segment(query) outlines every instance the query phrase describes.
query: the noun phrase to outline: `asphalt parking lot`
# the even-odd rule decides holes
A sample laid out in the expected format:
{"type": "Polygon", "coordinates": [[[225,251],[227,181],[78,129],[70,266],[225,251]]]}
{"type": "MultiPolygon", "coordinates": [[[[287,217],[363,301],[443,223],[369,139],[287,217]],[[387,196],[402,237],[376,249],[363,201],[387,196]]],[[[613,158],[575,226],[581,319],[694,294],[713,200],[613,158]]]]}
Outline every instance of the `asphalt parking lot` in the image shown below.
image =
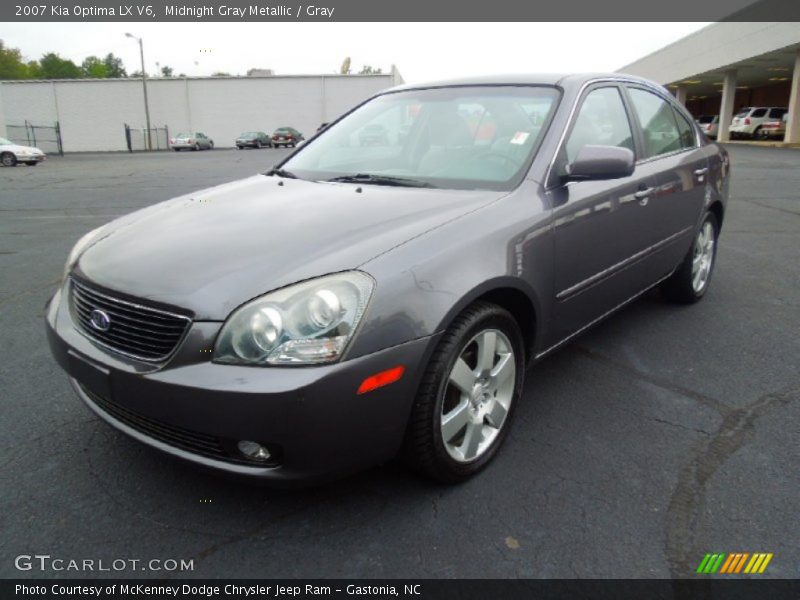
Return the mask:
{"type": "Polygon", "coordinates": [[[268,169],[286,150],[58,156],[37,167],[0,168],[0,377],[3,386],[0,407],[0,577],[81,577],[92,573],[17,571],[13,558],[21,554],[46,554],[67,559],[194,559],[192,573],[121,571],[119,576],[224,577],[538,577],[663,577],[691,575],[706,552],[774,552],[766,577],[800,578],[800,543],[796,535],[800,508],[800,188],[800,150],[732,146],[732,195],[722,233],[716,275],[703,303],[677,308],[651,293],[530,370],[512,434],[492,466],[478,477],[458,487],[434,486],[392,463],[321,488],[299,491],[273,491],[213,477],[161,456],[107,427],[79,402],[48,352],[44,332],[42,307],[60,279],[69,248],[83,233],[118,216],[176,195],[268,169]]]}

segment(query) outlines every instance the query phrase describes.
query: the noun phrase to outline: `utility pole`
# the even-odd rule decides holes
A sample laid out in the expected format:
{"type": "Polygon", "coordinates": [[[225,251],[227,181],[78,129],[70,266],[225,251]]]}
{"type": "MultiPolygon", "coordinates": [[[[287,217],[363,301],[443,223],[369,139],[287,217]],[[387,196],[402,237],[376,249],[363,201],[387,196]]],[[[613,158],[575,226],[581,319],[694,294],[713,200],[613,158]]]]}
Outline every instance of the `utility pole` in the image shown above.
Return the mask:
{"type": "Polygon", "coordinates": [[[146,126],[146,141],[148,150],[152,150],[151,129],[147,88],[145,64],[143,50],[143,42],[141,38],[135,36],[130,33],[125,33],[126,37],[132,38],[138,42],[140,50],[141,68],[143,90],[146,126]]]}

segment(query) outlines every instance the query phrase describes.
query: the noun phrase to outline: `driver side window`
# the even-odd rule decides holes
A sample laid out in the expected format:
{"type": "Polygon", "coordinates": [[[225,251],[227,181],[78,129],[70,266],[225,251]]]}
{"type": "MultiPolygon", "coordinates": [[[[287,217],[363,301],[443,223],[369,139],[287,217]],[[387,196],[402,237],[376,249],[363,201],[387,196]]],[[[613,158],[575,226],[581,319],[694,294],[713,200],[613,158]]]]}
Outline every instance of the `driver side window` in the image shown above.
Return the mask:
{"type": "Polygon", "coordinates": [[[605,87],[592,90],[586,95],[582,103],[577,117],[566,144],[566,164],[572,163],[583,146],[590,145],[600,145],[621,147],[634,150],[631,127],[627,115],[619,90],[615,87],[605,87]]]}

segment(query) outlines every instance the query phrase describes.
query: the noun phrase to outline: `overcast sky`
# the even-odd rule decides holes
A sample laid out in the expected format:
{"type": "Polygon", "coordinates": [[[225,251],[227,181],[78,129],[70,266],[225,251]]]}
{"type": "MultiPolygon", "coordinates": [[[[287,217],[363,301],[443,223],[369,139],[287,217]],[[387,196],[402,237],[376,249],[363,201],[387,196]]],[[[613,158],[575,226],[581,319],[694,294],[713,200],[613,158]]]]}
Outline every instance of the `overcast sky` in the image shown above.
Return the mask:
{"type": "Polygon", "coordinates": [[[277,74],[336,73],[344,58],[350,55],[355,72],[366,64],[388,71],[393,63],[407,82],[418,82],[459,76],[523,72],[613,71],[701,28],[708,23],[308,23],[192,23],[0,23],[0,37],[10,46],[20,48],[27,59],[39,59],[45,52],[54,51],[79,64],[87,55],[103,56],[110,52],[122,58],[129,73],[139,69],[138,45],[123,35],[128,31],[144,38],[145,56],[148,74],[157,72],[156,63],[173,67],[175,74],[208,75],[216,71],[244,74],[251,68],[272,68],[277,74]]]}

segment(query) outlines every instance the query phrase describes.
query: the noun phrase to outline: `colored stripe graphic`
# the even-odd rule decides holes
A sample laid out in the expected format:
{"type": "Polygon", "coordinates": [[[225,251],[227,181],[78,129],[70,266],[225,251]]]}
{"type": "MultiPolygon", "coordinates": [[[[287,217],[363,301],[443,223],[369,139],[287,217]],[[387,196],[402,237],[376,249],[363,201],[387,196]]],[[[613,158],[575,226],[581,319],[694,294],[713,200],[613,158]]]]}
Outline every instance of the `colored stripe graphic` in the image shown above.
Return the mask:
{"type": "Polygon", "coordinates": [[[722,566],[720,572],[725,574],[728,570],[736,555],[734,554],[729,554],[727,559],[722,566]]]}
{"type": "Polygon", "coordinates": [[[747,574],[754,572],[758,567],[758,566],[763,559],[764,555],[760,553],[753,553],[752,557],[744,571],[747,574]]]}
{"type": "Polygon", "coordinates": [[[740,552],[736,553],[706,553],[696,570],[696,573],[709,574],[738,574],[742,573],[747,574],[759,574],[763,573],[774,555],[773,553],[755,553],[740,552]]]}
{"type": "Polygon", "coordinates": [[[763,573],[773,556],[773,553],[768,553],[765,558],[760,567],[758,573],[763,573]]]}
{"type": "Polygon", "coordinates": [[[704,573],[707,565],[710,560],[711,556],[712,555],[707,553],[704,557],[697,569],[695,573],[704,573]]]}
{"type": "Polygon", "coordinates": [[[733,568],[731,572],[739,573],[743,567],[745,562],[749,557],[749,553],[744,553],[736,566],[736,568],[734,572],[733,568]]]}
{"type": "Polygon", "coordinates": [[[713,563],[709,565],[711,567],[706,571],[709,573],[716,573],[725,558],[726,554],[721,552],[720,554],[716,555],[716,559],[713,563]]]}

